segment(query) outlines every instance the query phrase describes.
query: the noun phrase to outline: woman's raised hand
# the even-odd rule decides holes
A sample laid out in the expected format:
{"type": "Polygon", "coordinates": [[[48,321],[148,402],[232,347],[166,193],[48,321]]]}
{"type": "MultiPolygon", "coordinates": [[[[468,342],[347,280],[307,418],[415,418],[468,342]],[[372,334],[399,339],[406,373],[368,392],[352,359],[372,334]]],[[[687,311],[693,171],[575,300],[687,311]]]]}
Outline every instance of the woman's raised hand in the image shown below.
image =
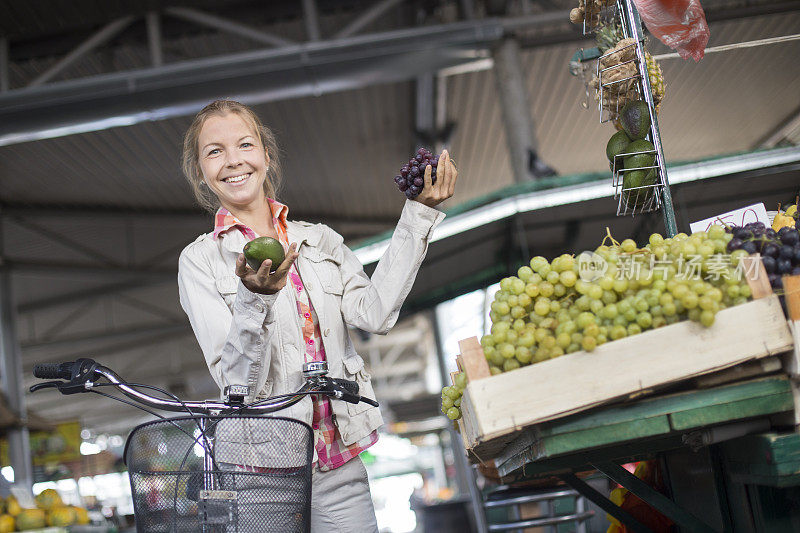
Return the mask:
{"type": "Polygon", "coordinates": [[[289,270],[299,254],[296,251],[297,245],[292,243],[283,261],[274,273],[269,273],[273,262],[268,259],[263,261],[257,272],[247,264],[244,254],[240,254],[237,259],[235,271],[236,275],[241,278],[242,282],[247,289],[255,293],[271,295],[276,293],[285,286],[289,270]]]}
{"type": "Polygon", "coordinates": [[[422,203],[430,207],[434,207],[453,195],[458,172],[447,150],[444,150],[439,158],[439,163],[437,166],[437,180],[436,184],[432,184],[431,173],[432,168],[430,165],[426,166],[424,174],[424,188],[414,200],[422,203]]]}

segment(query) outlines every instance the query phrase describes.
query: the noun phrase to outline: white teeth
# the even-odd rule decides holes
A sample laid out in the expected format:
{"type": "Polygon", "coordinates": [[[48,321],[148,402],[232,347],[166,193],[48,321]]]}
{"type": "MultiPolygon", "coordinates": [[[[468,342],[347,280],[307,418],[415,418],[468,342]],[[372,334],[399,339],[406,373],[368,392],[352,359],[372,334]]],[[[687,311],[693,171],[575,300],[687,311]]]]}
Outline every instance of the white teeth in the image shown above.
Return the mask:
{"type": "Polygon", "coordinates": [[[248,177],[249,177],[249,174],[244,174],[238,176],[226,178],[223,181],[227,183],[236,183],[242,181],[248,177]]]}

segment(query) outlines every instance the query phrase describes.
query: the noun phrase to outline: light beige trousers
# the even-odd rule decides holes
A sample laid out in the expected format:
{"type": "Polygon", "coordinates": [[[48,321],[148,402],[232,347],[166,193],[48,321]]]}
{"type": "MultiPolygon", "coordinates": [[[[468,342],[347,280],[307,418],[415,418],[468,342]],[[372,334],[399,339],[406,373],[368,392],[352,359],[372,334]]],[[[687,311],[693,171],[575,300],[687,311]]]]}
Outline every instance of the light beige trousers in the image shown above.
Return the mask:
{"type": "Polygon", "coordinates": [[[312,476],[311,533],[377,533],[378,529],[368,481],[366,469],[360,457],[356,457],[338,468],[328,471],[320,471],[315,468],[312,476]]]}

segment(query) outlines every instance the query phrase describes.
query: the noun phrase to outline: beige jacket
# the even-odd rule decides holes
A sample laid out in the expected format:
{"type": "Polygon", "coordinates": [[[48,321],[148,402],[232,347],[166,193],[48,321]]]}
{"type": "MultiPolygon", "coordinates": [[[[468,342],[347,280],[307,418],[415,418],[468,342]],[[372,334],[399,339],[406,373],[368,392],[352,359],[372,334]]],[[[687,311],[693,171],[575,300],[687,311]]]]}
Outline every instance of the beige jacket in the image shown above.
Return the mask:
{"type": "MultiPolygon", "coordinates": [[[[254,394],[250,399],[293,392],[301,387],[304,346],[295,298],[289,286],[273,295],[261,295],[250,292],[235,274],[235,262],[247,241],[240,231],[228,231],[215,241],[211,233],[201,235],[180,254],[178,278],[180,302],[188,317],[212,375],[221,390],[230,384],[246,384],[254,394]]],[[[407,200],[389,246],[379,261],[371,278],[367,276],[355,254],[344,244],[341,236],[325,225],[288,221],[289,243],[297,242],[299,255],[296,265],[318,317],[331,376],[358,380],[362,395],[375,399],[369,376],[364,370],[364,361],[354,350],[346,326],[353,326],[371,333],[386,334],[397,320],[401,306],[411,288],[434,229],[444,217],[443,213],[415,201],[407,200]]],[[[364,403],[351,404],[335,400],[332,404],[336,422],[345,445],[349,445],[365,437],[383,423],[379,410],[364,403]]],[[[279,414],[311,423],[312,407],[310,397],[279,414]]]]}

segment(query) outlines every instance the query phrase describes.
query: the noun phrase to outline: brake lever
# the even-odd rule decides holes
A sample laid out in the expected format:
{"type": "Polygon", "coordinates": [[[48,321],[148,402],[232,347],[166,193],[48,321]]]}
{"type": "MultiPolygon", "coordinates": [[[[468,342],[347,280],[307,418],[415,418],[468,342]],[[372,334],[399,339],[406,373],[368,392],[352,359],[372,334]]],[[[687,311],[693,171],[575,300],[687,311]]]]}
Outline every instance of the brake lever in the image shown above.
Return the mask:
{"type": "Polygon", "coordinates": [[[45,388],[54,387],[58,389],[60,393],[66,395],[86,392],[91,387],[87,387],[87,383],[94,383],[98,378],[94,376],[94,371],[101,365],[93,360],[82,358],[74,362],[71,381],[51,381],[38,384],[31,386],[30,391],[33,392],[45,388]]]}
{"type": "Polygon", "coordinates": [[[47,388],[57,388],[64,382],[58,381],[47,381],[49,382],[44,382],[33,385],[28,389],[32,393],[47,388]]]}
{"type": "Polygon", "coordinates": [[[360,400],[363,402],[375,407],[379,407],[379,403],[375,400],[362,396],[361,395],[360,400]]]}
{"type": "Polygon", "coordinates": [[[378,408],[379,406],[378,402],[360,395],[349,390],[335,379],[331,378],[326,380],[325,388],[324,390],[336,398],[353,404],[357,404],[363,402],[378,408]]]}

